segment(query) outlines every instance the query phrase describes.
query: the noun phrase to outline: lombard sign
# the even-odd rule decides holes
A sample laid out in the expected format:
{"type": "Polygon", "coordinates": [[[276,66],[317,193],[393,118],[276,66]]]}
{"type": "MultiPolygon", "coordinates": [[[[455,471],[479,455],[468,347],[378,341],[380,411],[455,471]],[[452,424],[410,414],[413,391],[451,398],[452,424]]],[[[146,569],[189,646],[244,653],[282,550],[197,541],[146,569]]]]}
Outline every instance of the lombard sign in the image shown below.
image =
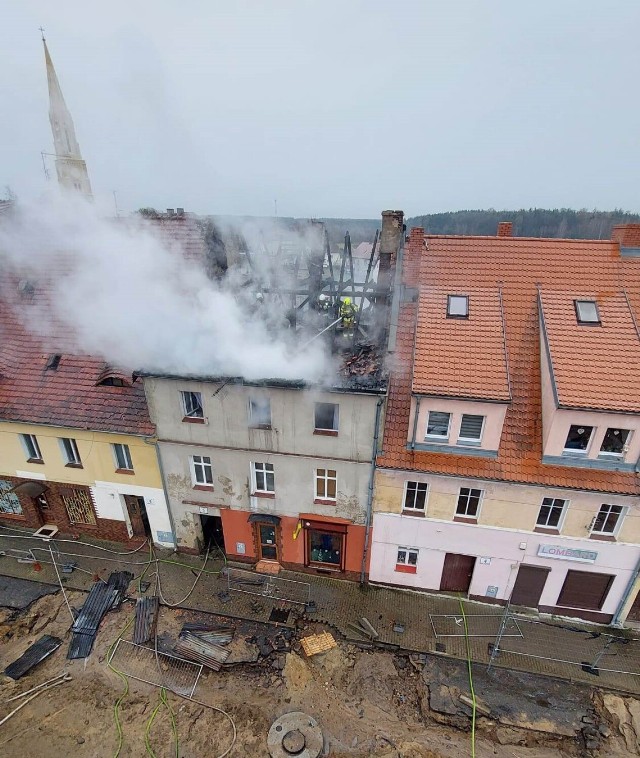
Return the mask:
{"type": "Polygon", "coordinates": [[[576,549],[557,545],[540,544],[538,550],[537,555],[543,557],[562,560],[567,560],[592,563],[596,561],[598,553],[596,551],[576,549]]]}

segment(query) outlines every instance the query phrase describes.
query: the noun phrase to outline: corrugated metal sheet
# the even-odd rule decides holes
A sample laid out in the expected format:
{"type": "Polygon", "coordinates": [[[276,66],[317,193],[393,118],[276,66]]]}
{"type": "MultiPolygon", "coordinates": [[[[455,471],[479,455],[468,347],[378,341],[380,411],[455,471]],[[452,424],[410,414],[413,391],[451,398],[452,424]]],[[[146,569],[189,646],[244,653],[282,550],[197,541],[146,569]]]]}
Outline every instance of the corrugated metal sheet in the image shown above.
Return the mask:
{"type": "Polygon", "coordinates": [[[125,598],[129,583],[133,580],[133,574],[128,571],[123,571],[121,572],[112,572],[107,581],[108,586],[112,587],[117,590],[118,593],[111,608],[115,610],[115,609],[119,608],[125,598]]]}
{"type": "Polygon", "coordinates": [[[190,632],[182,632],[174,648],[175,652],[187,659],[193,661],[200,663],[218,672],[222,666],[230,656],[230,651],[219,645],[213,644],[202,639],[198,636],[190,632]]]}
{"type": "Polygon", "coordinates": [[[92,650],[96,635],[94,634],[73,633],[67,654],[67,659],[71,660],[87,658],[90,654],[92,650]]]}
{"type": "Polygon", "coordinates": [[[4,673],[11,678],[15,680],[19,679],[27,673],[35,666],[54,652],[62,643],[62,639],[48,635],[44,635],[27,650],[22,656],[12,663],[6,668],[4,673]]]}
{"type": "Polygon", "coordinates": [[[117,599],[118,589],[101,582],[93,586],[72,627],[72,631],[87,634],[96,633],[101,620],[106,613],[117,599]]]}
{"type": "Polygon", "coordinates": [[[149,641],[155,631],[159,606],[159,597],[146,597],[137,599],[135,611],[135,622],[133,636],[133,642],[139,645],[149,641]]]}
{"type": "Polygon", "coordinates": [[[224,645],[228,644],[232,641],[235,630],[231,627],[226,626],[194,622],[186,622],[183,627],[180,634],[181,637],[185,632],[191,632],[204,641],[219,645],[224,645]]]}

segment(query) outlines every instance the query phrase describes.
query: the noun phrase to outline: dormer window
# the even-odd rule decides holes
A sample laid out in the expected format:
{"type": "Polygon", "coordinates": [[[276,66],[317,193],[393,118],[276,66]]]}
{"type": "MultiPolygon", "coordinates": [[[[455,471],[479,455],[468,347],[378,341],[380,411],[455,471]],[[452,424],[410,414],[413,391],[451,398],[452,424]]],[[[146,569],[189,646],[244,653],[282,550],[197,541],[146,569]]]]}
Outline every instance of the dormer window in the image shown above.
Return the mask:
{"type": "Polygon", "coordinates": [[[123,379],[119,377],[109,376],[99,382],[99,386],[111,386],[124,387],[125,383],[123,379]]]}
{"type": "Polygon", "coordinates": [[[564,453],[571,455],[582,455],[587,456],[589,445],[593,431],[593,427],[589,426],[571,425],[567,437],[564,447],[564,453]]]}
{"type": "Polygon", "coordinates": [[[607,428],[600,450],[600,456],[608,456],[622,458],[625,452],[631,430],[615,428],[607,428]]]}
{"type": "Polygon", "coordinates": [[[596,302],[592,300],[574,300],[577,320],[579,324],[591,324],[600,325],[600,320],[596,302]]]}
{"type": "Polygon", "coordinates": [[[465,295],[447,295],[447,318],[468,318],[469,312],[469,297],[465,295]]]}

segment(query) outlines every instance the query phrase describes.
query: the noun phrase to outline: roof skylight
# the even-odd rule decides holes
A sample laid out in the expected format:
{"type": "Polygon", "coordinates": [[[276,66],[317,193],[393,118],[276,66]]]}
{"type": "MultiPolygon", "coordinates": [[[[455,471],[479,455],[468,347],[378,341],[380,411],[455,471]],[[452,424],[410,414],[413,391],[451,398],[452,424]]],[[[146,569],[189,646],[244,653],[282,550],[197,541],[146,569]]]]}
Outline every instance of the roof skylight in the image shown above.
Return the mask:
{"type": "Polygon", "coordinates": [[[574,302],[578,324],[600,324],[600,320],[598,311],[596,301],[592,300],[575,300],[574,302]]]}
{"type": "Polygon", "coordinates": [[[469,312],[469,297],[465,295],[448,295],[447,300],[447,317],[458,318],[468,318],[469,312]]]}

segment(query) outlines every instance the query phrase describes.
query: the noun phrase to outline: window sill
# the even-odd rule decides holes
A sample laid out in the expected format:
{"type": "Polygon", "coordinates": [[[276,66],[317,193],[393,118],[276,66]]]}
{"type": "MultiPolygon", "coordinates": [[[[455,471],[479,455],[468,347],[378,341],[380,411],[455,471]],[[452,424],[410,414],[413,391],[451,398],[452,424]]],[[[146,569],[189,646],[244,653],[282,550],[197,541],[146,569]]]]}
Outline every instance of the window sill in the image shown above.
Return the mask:
{"type": "Polygon", "coordinates": [[[253,497],[273,499],[275,498],[275,492],[257,491],[251,493],[251,497],[253,497]]]}
{"type": "Polygon", "coordinates": [[[66,462],[65,467],[70,468],[82,469],[83,467],[82,463],[67,463],[66,462]]]}
{"type": "Polygon", "coordinates": [[[600,452],[597,459],[604,460],[624,460],[624,453],[612,453],[600,452]]]}
{"type": "Polygon", "coordinates": [[[30,458],[26,461],[27,463],[44,465],[44,460],[40,458],[30,458]]]}
{"type": "Polygon", "coordinates": [[[183,423],[187,423],[204,424],[206,420],[202,417],[191,417],[185,416],[182,420],[183,423]]]}
{"type": "Polygon", "coordinates": [[[534,527],[534,532],[543,534],[552,535],[560,535],[560,531],[557,528],[549,527],[550,528],[539,526],[534,527]]]}
{"type": "Polygon", "coordinates": [[[400,564],[396,564],[395,569],[396,572],[413,574],[417,574],[417,567],[408,565],[400,564]]]}
{"type": "Polygon", "coordinates": [[[311,568],[321,569],[321,570],[334,572],[339,574],[343,569],[339,566],[334,565],[336,564],[329,564],[318,562],[310,561],[307,565],[311,568]]]}
{"type": "Polygon", "coordinates": [[[214,485],[195,484],[193,487],[194,490],[205,491],[213,492],[214,490],[214,485]]]}
{"type": "Polygon", "coordinates": [[[330,430],[318,429],[314,429],[313,435],[326,436],[330,436],[334,437],[338,436],[338,430],[330,430]]]}
{"type": "Polygon", "coordinates": [[[424,519],[425,515],[424,511],[414,510],[407,510],[405,509],[401,511],[401,515],[405,515],[415,517],[420,517],[424,519]]]}
{"type": "Polygon", "coordinates": [[[247,427],[251,430],[272,430],[272,425],[270,424],[251,424],[247,427]]]}
{"type": "Polygon", "coordinates": [[[617,541],[615,536],[611,534],[595,534],[591,533],[589,539],[600,541],[604,541],[613,542],[617,541]]]}
{"type": "Polygon", "coordinates": [[[313,502],[318,505],[325,505],[336,506],[338,502],[334,499],[319,498],[315,498],[313,502]]]}
{"type": "Polygon", "coordinates": [[[563,457],[586,458],[588,455],[588,451],[571,450],[563,449],[561,454],[563,457]]]}
{"type": "Polygon", "coordinates": [[[442,437],[425,435],[424,441],[430,443],[435,443],[444,445],[449,444],[449,437],[442,437]]]}
{"type": "Polygon", "coordinates": [[[471,524],[477,524],[478,520],[477,517],[467,517],[463,516],[455,515],[453,519],[454,522],[457,522],[471,524]]]}
{"type": "Polygon", "coordinates": [[[481,443],[481,440],[472,440],[458,439],[456,445],[462,447],[480,447],[481,443]]]}
{"type": "Polygon", "coordinates": [[[115,473],[120,474],[131,475],[135,475],[135,471],[132,469],[117,469],[116,468],[115,473]]]}
{"type": "Polygon", "coordinates": [[[27,516],[23,513],[19,514],[15,513],[7,513],[0,511],[0,519],[10,519],[18,521],[22,521],[26,520],[27,516]]]}

